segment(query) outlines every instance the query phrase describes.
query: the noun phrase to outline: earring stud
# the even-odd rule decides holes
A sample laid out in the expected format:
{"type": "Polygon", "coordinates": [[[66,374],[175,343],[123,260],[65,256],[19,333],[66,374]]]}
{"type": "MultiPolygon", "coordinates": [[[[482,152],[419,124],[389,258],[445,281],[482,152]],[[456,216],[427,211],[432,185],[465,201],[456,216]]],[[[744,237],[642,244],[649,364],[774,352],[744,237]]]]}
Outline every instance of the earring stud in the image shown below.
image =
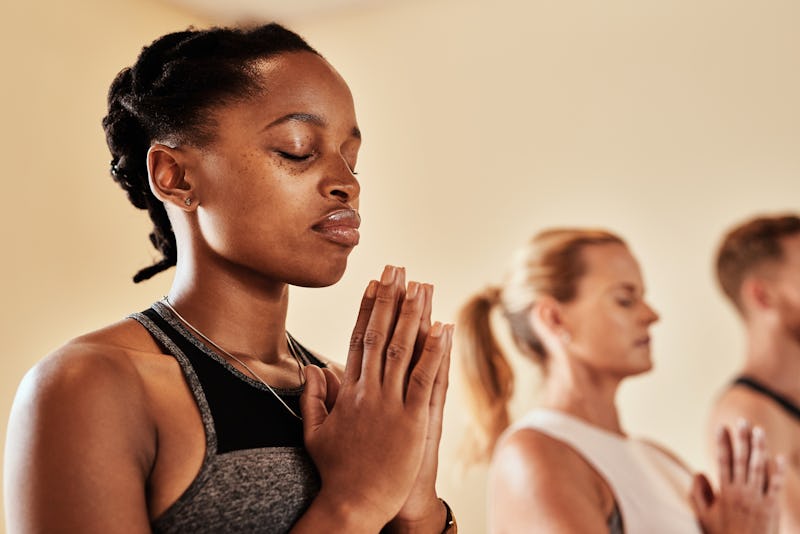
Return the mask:
{"type": "Polygon", "coordinates": [[[191,198],[192,197],[187,197],[184,201],[185,206],[190,207],[192,203],[193,202],[191,198]]]}

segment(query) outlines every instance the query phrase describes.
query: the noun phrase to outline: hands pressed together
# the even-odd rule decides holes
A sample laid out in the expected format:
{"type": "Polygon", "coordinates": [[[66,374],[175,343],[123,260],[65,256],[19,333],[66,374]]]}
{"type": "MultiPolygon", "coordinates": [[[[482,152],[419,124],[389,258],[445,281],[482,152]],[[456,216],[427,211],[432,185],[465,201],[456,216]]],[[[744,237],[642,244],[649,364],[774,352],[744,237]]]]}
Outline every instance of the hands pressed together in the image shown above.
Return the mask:
{"type": "Polygon", "coordinates": [[[752,428],[745,420],[740,420],[734,429],[720,428],[717,438],[718,464],[720,476],[719,489],[715,495],[707,478],[701,474],[696,475],[691,495],[694,508],[705,534],[769,534],[778,532],[779,499],[785,476],[785,463],[783,457],[771,458],[767,451],[764,430],[757,426],[752,428]]]}
{"type": "Polygon", "coordinates": [[[431,324],[432,286],[415,282],[406,283],[404,269],[388,266],[379,281],[371,281],[366,289],[351,340],[344,376],[341,381],[328,369],[308,367],[306,389],[301,401],[306,447],[320,473],[322,484],[320,493],[294,529],[299,532],[317,525],[339,525],[342,532],[375,532],[379,531],[440,533],[445,529],[446,508],[436,495],[435,485],[453,331],[453,325],[431,324]]]}

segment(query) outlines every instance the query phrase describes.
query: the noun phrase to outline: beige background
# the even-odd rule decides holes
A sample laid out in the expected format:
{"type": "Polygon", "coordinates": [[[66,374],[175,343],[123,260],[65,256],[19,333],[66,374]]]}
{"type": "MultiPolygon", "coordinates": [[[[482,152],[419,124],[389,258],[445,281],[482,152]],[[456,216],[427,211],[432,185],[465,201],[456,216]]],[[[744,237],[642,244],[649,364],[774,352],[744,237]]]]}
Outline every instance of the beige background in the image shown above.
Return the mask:
{"type": "MultiPolygon", "coordinates": [[[[701,432],[709,404],[740,358],[742,338],[734,315],[720,297],[711,279],[711,253],[724,228],[756,212],[797,209],[800,190],[800,32],[800,4],[792,0],[752,2],[663,0],[531,2],[438,0],[406,3],[291,23],[350,81],[365,139],[359,166],[364,224],[362,241],[342,282],[330,289],[294,291],[289,326],[308,345],[341,360],[363,283],[388,262],[406,265],[411,276],[437,285],[436,317],[450,321],[468,293],[500,279],[512,249],[542,227],[565,224],[606,226],[625,235],[641,260],[652,302],[663,316],[654,333],[655,372],[624,385],[619,404],[627,429],[662,441],[699,469],[708,466],[701,432]]],[[[37,5],[17,1],[3,9],[0,149],[3,165],[0,336],[4,348],[0,368],[0,432],[2,436],[14,391],[25,370],[67,339],[145,307],[168,289],[169,273],[135,287],[129,280],[135,270],[152,261],[146,214],[133,209],[106,173],[108,158],[100,125],[107,87],[117,70],[133,61],[141,46],[162,33],[207,21],[180,9],[148,0],[76,0],[68,4],[49,0],[37,5]]],[[[484,469],[463,473],[456,464],[455,452],[465,416],[461,389],[454,384],[448,401],[439,490],[457,510],[463,533],[484,532],[484,469]]],[[[518,409],[528,406],[536,395],[536,371],[523,364],[518,409]]]]}

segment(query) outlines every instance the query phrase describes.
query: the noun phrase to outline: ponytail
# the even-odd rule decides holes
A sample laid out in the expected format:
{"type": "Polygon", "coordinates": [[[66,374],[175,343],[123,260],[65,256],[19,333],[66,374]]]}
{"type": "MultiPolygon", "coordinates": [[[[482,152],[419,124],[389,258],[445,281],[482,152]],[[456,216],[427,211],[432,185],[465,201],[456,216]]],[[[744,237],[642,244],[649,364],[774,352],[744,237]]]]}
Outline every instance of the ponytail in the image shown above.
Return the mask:
{"type": "Polygon", "coordinates": [[[466,460],[470,462],[488,461],[491,457],[497,440],[510,423],[510,418],[508,406],[513,392],[513,371],[506,357],[493,334],[491,324],[491,311],[500,302],[500,288],[492,287],[470,299],[462,308],[457,319],[458,326],[456,333],[463,366],[463,373],[467,386],[476,430],[468,436],[464,444],[466,460]]]}

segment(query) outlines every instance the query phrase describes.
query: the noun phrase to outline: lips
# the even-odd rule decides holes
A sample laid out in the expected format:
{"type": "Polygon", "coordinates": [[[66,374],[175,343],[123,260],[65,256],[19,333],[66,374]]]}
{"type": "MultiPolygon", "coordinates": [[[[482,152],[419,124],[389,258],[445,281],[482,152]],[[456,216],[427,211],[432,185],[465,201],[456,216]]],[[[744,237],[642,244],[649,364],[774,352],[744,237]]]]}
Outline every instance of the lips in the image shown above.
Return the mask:
{"type": "Polygon", "coordinates": [[[358,244],[360,236],[358,229],[360,226],[361,220],[358,212],[352,209],[339,209],[326,215],[312,226],[312,230],[317,233],[330,242],[347,247],[353,247],[358,244]]]}
{"type": "Polygon", "coordinates": [[[645,336],[641,338],[640,338],[635,341],[635,345],[638,347],[644,346],[647,347],[650,345],[650,338],[649,336],[645,336]]]}

